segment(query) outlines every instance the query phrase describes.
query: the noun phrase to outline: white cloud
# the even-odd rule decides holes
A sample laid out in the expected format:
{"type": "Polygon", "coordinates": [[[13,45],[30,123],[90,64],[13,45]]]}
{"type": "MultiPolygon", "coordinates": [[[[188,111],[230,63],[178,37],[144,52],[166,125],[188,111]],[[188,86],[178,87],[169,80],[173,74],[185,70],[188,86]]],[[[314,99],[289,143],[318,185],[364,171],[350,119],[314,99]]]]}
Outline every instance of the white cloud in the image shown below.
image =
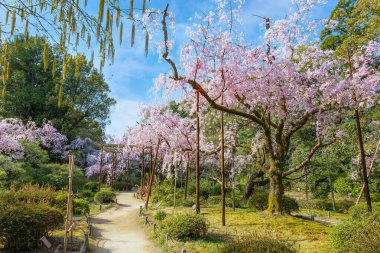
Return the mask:
{"type": "Polygon", "coordinates": [[[141,106],[141,101],[135,101],[127,99],[119,99],[114,109],[111,114],[110,121],[111,119],[111,124],[106,126],[106,133],[109,135],[114,136],[118,138],[121,138],[128,127],[135,125],[139,118],[139,114],[141,106]]]}

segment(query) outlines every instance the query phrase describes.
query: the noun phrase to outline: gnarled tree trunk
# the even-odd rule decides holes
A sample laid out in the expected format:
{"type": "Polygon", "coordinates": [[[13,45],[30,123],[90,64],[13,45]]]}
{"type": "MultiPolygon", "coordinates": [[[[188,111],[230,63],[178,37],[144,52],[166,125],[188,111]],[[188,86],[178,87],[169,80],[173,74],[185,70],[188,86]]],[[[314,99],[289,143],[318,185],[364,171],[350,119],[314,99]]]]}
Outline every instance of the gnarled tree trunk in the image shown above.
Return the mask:
{"type": "Polygon", "coordinates": [[[269,176],[269,186],[270,184],[269,190],[268,203],[268,207],[267,211],[271,214],[281,215],[282,214],[283,206],[283,193],[284,193],[282,181],[282,175],[279,173],[275,173],[269,176]]]}

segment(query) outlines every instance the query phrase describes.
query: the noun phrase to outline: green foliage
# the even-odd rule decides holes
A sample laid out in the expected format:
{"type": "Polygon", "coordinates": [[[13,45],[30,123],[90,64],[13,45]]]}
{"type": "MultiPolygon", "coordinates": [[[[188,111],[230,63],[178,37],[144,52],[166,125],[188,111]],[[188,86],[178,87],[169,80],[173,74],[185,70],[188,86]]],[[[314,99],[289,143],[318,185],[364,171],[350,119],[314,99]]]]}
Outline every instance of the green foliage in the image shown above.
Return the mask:
{"type": "MultiPolygon", "coordinates": [[[[25,42],[24,38],[19,38],[17,47],[12,43],[9,44],[6,57],[10,60],[10,76],[6,84],[7,90],[7,98],[2,105],[2,109],[0,112],[0,117],[16,117],[26,120],[30,119],[34,121],[40,126],[45,119],[50,120],[57,129],[71,140],[79,136],[83,138],[88,137],[94,140],[101,141],[104,130],[104,126],[108,119],[111,107],[115,104],[115,100],[109,97],[110,89],[104,78],[103,74],[99,73],[85,58],[83,55],[77,55],[78,59],[71,57],[67,57],[65,81],[62,106],[58,107],[57,101],[58,95],[58,88],[57,83],[61,82],[59,75],[52,77],[51,70],[46,71],[41,61],[41,57],[44,51],[44,43],[43,39],[38,39],[37,44],[25,42]]],[[[53,58],[56,57],[57,67],[57,73],[62,71],[63,54],[53,44],[50,48],[49,55],[54,56],[49,59],[50,63],[49,66],[53,66],[53,58]]]]}
{"type": "Polygon", "coordinates": [[[131,186],[128,181],[123,180],[125,181],[117,181],[113,183],[113,189],[118,191],[122,191],[131,190],[132,187],[131,186]]]}
{"type": "Polygon", "coordinates": [[[247,235],[226,243],[221,246],[218,250],[218,253],[267,253],[271,252],[276,253],[295,253],[296,251],[293,244],[283,240],[277,239],[272,236],[266,236],[256,234],[252,235],[247,235]]]}
{"type": "Polygon", "coordinates": [[[346,177],[338,177],[334,182],[334,188],[337,193],[343,195],[347,196],[350,192],[351,194],[353,190],[353,187],[352,183],[350,179],[346,177]]]}
{"type": "Polygon", "coordinates": [[[165,211],[160,210],[155,212],[154,217],[155,219],[161,221],[165,219],[167,215],[165,211]]]}
{"type": "Polygon", "coordinates": [[[169,233],[170,237],[174,239],[181,240],[186,240],[199,238],[205,235],[207,231],[207,225],[205,219],[201,216],[197,214],[178,214],[180,215],[171,216],[165,219],[162,226],[162,231],[164,234],[169,233]]]}
{"type": "Polygon", "coordinates": [[[15,250],[28,250],[37,247],[40,238],[48,232],[55,228],[63,222],[63,215],[58,209],[44,205],[38,204],[27,204],[25,205],[16,205],[8,206],[6,209],[0,210],[0,242],[4,245],[6,249],[15,250]]]}
{"type": "Polygon", "coordinates": [[[195,202],[194,201],[189,199],[185,200],[181,198],[182,199],[177,199],[176,201],[176,205],[181,206],[187,207],[191,207],[193,206],[195,202]]]}
{"type": "Polygon", "coordinates": [[[116,193],[112,191],[108,190],[102,190],[94,195],[96,196],[94,197],[97,202],[102,204],[106,204],[114,202],[116,198],[116,193]]]}
{"type": "MultiPolygon", "coordinates": [[[[359,220],[365,218],[368,214],[367,204],[365,203],[359,203],[358,205],[352,206],[349,210],[350,216],[351,214],[352,219],[357,220],[359,220]]],[[[372,203],[372,213],[380,216],[380,203],[372,203]]]]}
{"type": "Polygon", "coordinates": [[[86,183],[85,182],[84,189],[89,190],[92,192],[97,192],[98,190],[98,182],[92,181],[90,181],[86,183]]]}
{"type": "Polygon", "coordinates": [[[331,243],[336,252],[371,253],[378,253],[380,248],[380,204],[376,203],[373,207],[373,213],[368,213],[365,203],[352,207],[348,210],[353,217],[334,227],[330,235],[331,239],[331,243]]]}
{"type": "MultiPolygon", "coordinates": [[[[321,210],[329,211],[333,211],[333,207],[332,202],[331,200],[311,199],[309,200],[299,200],[298,203],[301,209],[302,208],[307,208],[321,210]]],[[[336,211],[341,212],[345,212],[349,210],[349,208],[355,204],[353,201],[347,200],[336,200],[335,203],[336,211]]]]}
{"type": "Polygon", "coordinates": [[[299,209],[299,205],[297,201],[293,198],[287,196],[283,196],[283,211],[288,214],[289,214],[293,211],[298,211],[299,209]]]}
{"type": "Polygon", "coordinates": [[[254,192],[248,201],[248,207],[250,208],[254,208],[261,211],[267,209],[268,205],[268,193],[266,192],[261,191],[259,192],[254,192]]]}
{"type": "Polygon", "coordinates": [[[88,216],[90,212],[89,202],[83,199],[79,199],[75,198],[74,200],[73,198],[73,208],[74,214],[79,215],[88,216]]]}
{"type": "Polygon", "coordinates": [[[5,202],[9,204],[27,204],[31,203],[36,204],[44,204],[51,205],[54,201],[56,194],[53,189],[48,186],[44,186],[40,187],[39,185],[26,184],[19,188],[12,186],[9,192],[6,193],[0,198],[5,202]]]}

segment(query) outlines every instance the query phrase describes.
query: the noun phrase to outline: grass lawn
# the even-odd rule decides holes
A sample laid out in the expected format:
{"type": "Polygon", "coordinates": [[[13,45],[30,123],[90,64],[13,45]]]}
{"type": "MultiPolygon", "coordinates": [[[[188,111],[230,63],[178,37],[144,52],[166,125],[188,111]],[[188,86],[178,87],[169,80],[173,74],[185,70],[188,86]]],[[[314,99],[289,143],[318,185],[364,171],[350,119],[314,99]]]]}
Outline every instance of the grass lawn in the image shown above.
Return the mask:
{"type": "MultiPolygon", "coordinates": [[[[221,226],[221,211],[219,207],[201,208],[201,213],[206,219],[209,225],[208,234],[202,239],[185,242],[171,241],[164,246],[165,252],[179,252],[183,247],[189,252],[198,252],[202,253],[211,252],[217,252],[218,245],[221,245],[224,241],[244,235],[251,234],[255,232],[266,233],[270,236],[274,236],[291,242],[295,244],[295,248],[302,252],[332,252],[329,245],[328,236],[331,226],[326,225],[315,222],[289,216],[284,216],[280,217],[270,216],[264,213],[250,210],[251,209],[236,209],[235,213],[229,209],[226,214],[226,227],[221,226]]],[[[169,215],[185,212],[192,212],[191,208],[178,207],[176,208],[159,208],[164,211],[169,215]]],[[[332,217],[340,218],[348,216],[333,213],[332,217]]],[[[145,213],[153,217],[155,210],[150,210],[145,213]]],[[[156,235],[157,240],[162,240],[162,236],[156,235]]],[[[152,226],[149,226],[150,233],[153,233],[152,226]]]]}

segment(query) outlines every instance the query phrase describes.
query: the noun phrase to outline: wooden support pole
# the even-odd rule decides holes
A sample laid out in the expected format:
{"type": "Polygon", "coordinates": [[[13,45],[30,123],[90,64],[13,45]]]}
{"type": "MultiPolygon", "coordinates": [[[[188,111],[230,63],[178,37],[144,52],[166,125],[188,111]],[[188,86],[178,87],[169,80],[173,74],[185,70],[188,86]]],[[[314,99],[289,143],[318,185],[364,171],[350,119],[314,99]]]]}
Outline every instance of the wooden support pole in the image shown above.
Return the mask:
{"type": "Polygon", "coordinates": [[[103,159],[103,155],[104,147],[103,145],[100,153],[99,169],[98,182],[98,191],[99,193],[101,189],[102,179],[102,173],[103,159]]]}
{"type": "MultiPolygon", "coordinates": [[[[369,178],[370,174],[372,171],[377,155],[380,145],[380,140],[379,140],[376,148],[372,158],[370,166],[368,170],[368,176],[369,178]]],[[[359,195],[356,201],[356,205],[360,202],[363,192],[364,192],[365,184],[363,184],[359,193],[359,195]]]]}
{"type": "Polygon", "coordinates": [[[73,216],[73,211],[72,198],[73,194],[72,189],[72,184],[74,169],[74,156],[70,154],[69,159],[69,173],[68,180],[69,178],[68,193],[67,209],[66,216],[65,225],[64,244],[63,253],[67,253],[68,239],[68,235],[71,231],[71,238],[72,236],[73,216]]]}
{"type": "Polygon", "coordinates": [[[144,183],[145,175],[145,149],[143,146],[142,151],[142,162],[141,177],[141,187],[140,185],[141,190],[140,194],[142,198],[143,193],[143,190],[145,182],[144,183]]]}
{"type": "Polygon", "coordinates": [[[355,116],[357,128],[357,132],[359,141],[360,154],[360,158],[362,170],[364,185],[364,191],[367,204],[367,208],[370,213],[372,210],[371,197],[370,199],[369,183],[367,173],[366,161],[366,157],[364,147],[363,137],[362,132],[360,120],[359,110],[355,108],[355,116]]]}
{"type": "Polygon", "coordinates": [[[196,213],[199,214],[200,212],[200,127],[199,108],[199,95],[200,97],[199,91],[196,91],[196,213]]]}
{"type": "Polygon", "coordinates": [[[186,173],[185,184],[185,188],[184,199],[187,200],[188,190],[188,186],[189,176],[190,172],[189,174],[190,161],[189,152],[187,155],[186,173]]]}
{"type": "Polygon", "coordinates": [[[158,153],[161,140],[159,138],[156,148],[154,162],[153,167],[151,169],[149,185],[146,201],[145,206],[146,210],[148,207],[149,202],[152,186],[154,179],[154,173],[157,163],[158,153]]]}
{"type": "MultiPolygon", "coordinates": [[[[224,154],[224,150],[225,146],[224,141],[224,113],[225,112],[221,111],[221,150],[220,154],[221,170],[221,188],[222,208],[222,226],[225,226],[225,173],[224,154]]],[[[223,103],[223,94],[222,96],[222,105],[223,103]]]]}

